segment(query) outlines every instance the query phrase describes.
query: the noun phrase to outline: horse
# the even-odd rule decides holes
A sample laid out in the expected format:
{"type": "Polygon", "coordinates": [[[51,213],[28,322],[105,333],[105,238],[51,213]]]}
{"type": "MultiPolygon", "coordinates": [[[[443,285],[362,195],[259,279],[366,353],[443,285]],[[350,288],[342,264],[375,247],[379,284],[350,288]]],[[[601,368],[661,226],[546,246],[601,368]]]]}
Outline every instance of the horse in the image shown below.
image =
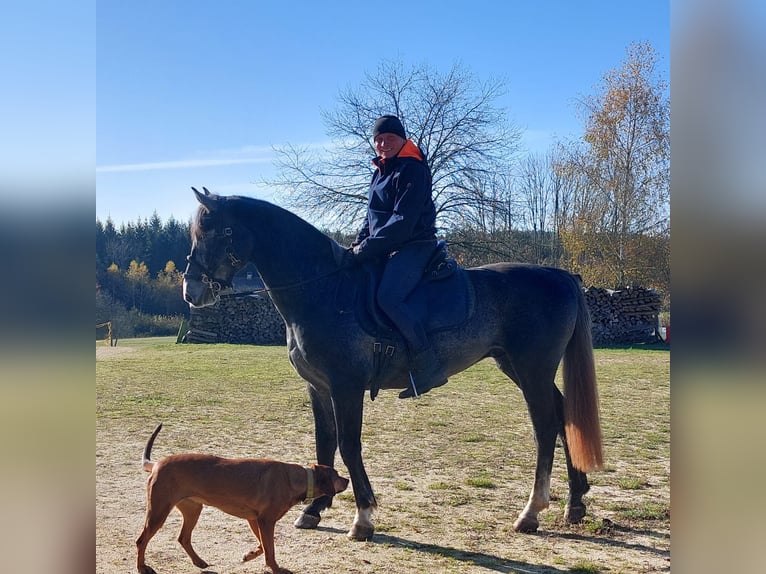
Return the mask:
{"type": "MultiPolygon", "coordinates": [[[[338,450],[352,481],[356,512],[347,536],[353,540],[370,540],[375,532],[371,514],[378,504],[362,460],[361,440],[364,394],[376,384],[382,389],[405,389],[409,383],[406,353],[394,354],[382,374],[371,351],[377,340],[361,323],[357,313],[339,312],[335,304],[342,282],[364,282],[366,269],[348,265],[348,250],[292,212],[266,201],[240,196],[222,196],[192,188],[199,205],[191,226],[192,244],[183,281],[183,299],[193,308],[213,305],[231,284],[235,272],[252,261],[285,325],[289,362],[306,383],[314,418],[317,463],[333,467],[338,450]]],[[[516,532],[531,533],[539,528],[538,513],[549,506],[551,473],[556,439],[560,436],[566,460],[569,490],[564,516],[568,523],[579,523],[587,513],[582,496],[590,489],[586,473],[603,467],[602,441],[589,312],[579,277],[559,268],[517,263],[497,263],[462,270],[473,291],[474,311],[463,324],[431,334],[432,342],[450,377],[491,356],[501,371],[519,387],[524,396],[536,439],[536,469],[529,500],[512,526],[516,532]],[[553,380],[563,360],[563,395],[553,380]]],[[[332,496],[321,496],[303,508],[294,525],[298,528],[317,528],[323,511],[332,505],[332,496]]]]}

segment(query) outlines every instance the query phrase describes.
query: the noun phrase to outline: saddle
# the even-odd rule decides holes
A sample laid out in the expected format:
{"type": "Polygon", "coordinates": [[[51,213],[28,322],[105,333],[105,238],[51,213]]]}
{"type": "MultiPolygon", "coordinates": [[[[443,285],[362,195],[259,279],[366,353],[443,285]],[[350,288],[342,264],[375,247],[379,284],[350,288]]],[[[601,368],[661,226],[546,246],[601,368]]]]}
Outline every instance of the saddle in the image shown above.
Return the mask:
{"type": "MultiPolygon", "coordinates": [[[[466,272],[458,266],[456,261],[448,256],[445,242],[440,240],[425,268],[422,280],[405,301],[414,315],[423,325],[429,336],[433,333],[459,327],[472,317],[475,306],[475,298],[473,286],[466,272]]],[[[361,328],[375,339],[372,351],[375,365],[375,379],[382,374],[398,347],[402,345],[402,338],[395,326],[377,305],[377,292],[384,268],[384,262],[367,262],[359,268],[352,269],[343,274],[336,293],[335,304],[338,314],[353,314],[361,328]]],[[[374,400],[377,390],[374,384],[370,396],[374,400]]]]}

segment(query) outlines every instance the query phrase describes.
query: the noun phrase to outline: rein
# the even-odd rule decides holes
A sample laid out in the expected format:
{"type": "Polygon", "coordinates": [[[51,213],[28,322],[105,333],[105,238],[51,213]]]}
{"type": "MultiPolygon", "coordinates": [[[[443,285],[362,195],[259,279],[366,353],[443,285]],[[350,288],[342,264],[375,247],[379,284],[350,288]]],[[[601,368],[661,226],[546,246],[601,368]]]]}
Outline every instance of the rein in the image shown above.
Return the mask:
{"type": "Polygon", "coordinates": [[[254,294],[268,293],[296,288],[322,279],[340,272],[343,269],[341,267],[317,276],[291,284],[275,287],[264,287],[247,292],[254,294]]]}
{"type": "MultiPolygon", "coordinates": [[[[187,258],[187,267],[184,273],[184,277],[197,278],[210,289],[217,303],[220,299],[221,292],[232,288],[232,281],[222,281],[214,279],[213,273],[198,261],[193,250],[187,258]],[[190,272],[192,267],[196,267],[199,272],[196,276],[190,272]]],[[[292,289],[320,280],[340,272],[344,266],[340,266],[335,269],[319,275],[287,285],[272,287],[266,287],[248,291],[249,294],[259,294],[292,289]]],[[[233,250],[233,230],[230,226],[223,229],[223,234],[227,239],[225,251],[235,272],[245,266],[246,262],[239,258],[233,250]]]]}

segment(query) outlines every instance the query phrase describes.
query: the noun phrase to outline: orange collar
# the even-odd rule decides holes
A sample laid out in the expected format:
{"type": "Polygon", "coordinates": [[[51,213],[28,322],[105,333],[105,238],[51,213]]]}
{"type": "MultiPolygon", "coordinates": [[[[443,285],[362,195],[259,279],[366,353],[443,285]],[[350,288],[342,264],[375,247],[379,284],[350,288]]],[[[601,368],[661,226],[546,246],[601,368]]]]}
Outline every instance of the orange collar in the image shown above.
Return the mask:
{"type": "MultiPolygon", "coordinates": [[[[420,150],[411,140],[407,139],[405,143],[395,158],[413,158],[423,162],[424,159],[420,150]]],[[[377,156],[373,161],[378,166],[384,164],[384,160],[377,156]]]]}
{"type": "Polygon", "coordinates": [[[412,141],[408,139],[400,151],[397,157],[409,157],[417,159],[421,161],[424,160],[420,150],[412,141]]]}

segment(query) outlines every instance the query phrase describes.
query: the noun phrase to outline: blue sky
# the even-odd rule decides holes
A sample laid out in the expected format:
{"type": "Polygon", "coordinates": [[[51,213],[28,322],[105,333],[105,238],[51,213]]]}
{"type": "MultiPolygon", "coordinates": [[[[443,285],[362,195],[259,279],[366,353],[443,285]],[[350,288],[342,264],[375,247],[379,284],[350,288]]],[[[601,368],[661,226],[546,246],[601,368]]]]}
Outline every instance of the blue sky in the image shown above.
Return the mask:
{"type": "Polygon", "coordinates": [[[64,191],[71,202],[73,189],[79,202],[92,191],[95,162],[96,96],[95,63],[95,5],[94,1],[61,2],[53,0],[4,1],[0,15],[0,147],[0,197],[25,203],[31,196],[45,195],[60,200],[60,192],[64,191]]]}
{"type": "Polygon", "coordinates": [[[384,60],[400,60],[406,66],[427,63],[443,73],[458,62],[481,80],[503,79],[508,93],[495,103],[507,110],[509,119],[525,130],[523,143],[532,151],[545,151],[555,137],[573,137],[582,131],[574,103],[582,95],[591,94],[605,72],[620,65],[631,42],[649,41],[660,55],[659,70],[670,79],[670,1],[517,1],[475,0],[469,4],[427,0],[375,4],[343,0],[338,2],[138,0],[130,2],[98,1],[97,18],[97,169],[96,216],[104,222],[108,216],[117,224],[149,217],[156,211],[164,221],[171,216],[186,222],[197,206],[189,187],[202,186],[223,194],[241,194],[275,199],[259,182],[274,175],[271,146],[317,144],[328,141],[320,111],[335,109],[340,90],[357,85],[384,60]]]}

